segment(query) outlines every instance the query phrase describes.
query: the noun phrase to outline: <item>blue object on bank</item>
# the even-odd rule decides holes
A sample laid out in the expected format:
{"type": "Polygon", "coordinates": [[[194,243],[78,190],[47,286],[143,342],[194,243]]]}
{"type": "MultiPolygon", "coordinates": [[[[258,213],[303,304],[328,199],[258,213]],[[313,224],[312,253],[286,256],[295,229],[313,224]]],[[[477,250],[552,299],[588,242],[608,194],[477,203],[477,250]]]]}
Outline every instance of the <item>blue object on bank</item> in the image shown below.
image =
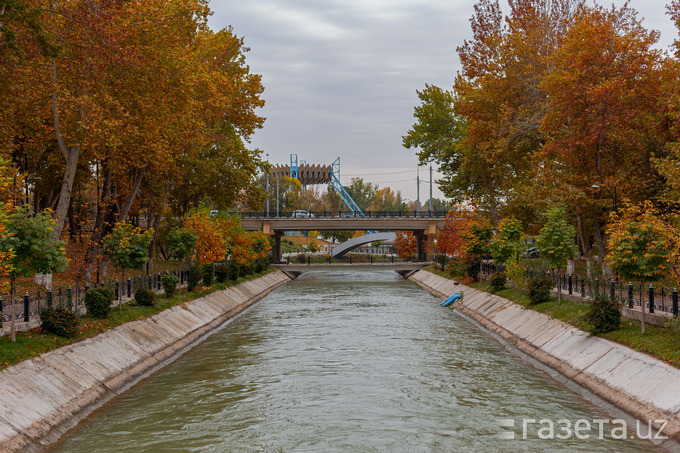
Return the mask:
{"type": "Polygon", "coordinates": [[[457,300],[461,299],[463,297],[461,293],[454,293],[454,294],[442,302],[441,301],[440,306],[445,307],[447,307],[457,300]]]}

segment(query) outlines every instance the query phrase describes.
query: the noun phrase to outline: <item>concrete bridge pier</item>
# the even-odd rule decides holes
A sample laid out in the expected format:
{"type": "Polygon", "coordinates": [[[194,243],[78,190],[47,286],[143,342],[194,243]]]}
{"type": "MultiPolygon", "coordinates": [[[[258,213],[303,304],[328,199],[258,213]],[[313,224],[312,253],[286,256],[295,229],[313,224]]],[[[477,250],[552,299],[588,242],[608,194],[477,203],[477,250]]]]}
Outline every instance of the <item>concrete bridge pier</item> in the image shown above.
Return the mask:
{"type": "Polygon", "coordinates": [[[437,229],[436,223],[432,222],[429,225],[427,230],[423,231],[412,231],[416,239],[416,245],[417,249],[416,251],[417,261],[432,261],[434,258],[434,241],[437,229]]]}
{"type": "Polygon", "coordinates": [[[273,236],[275,243],[274,247],[272,251],[273,255],[273,262],[276,263],[281,263],[282,261],[281,244],[281,239],[283,234],[280,232],[274,232],[273,236]]]}

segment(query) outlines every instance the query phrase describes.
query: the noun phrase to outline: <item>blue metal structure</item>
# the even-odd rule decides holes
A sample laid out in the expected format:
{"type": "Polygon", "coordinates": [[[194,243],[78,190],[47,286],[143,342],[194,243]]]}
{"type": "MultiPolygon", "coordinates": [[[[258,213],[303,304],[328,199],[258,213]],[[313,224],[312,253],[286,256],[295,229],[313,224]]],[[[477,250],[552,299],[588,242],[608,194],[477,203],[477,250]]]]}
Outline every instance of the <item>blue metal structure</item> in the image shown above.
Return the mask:
{"type": "Polygon", "coordinates": [[[338,177],[340,169],[340,158],[338,157],[333,163],[331,167],[331,179],[330,183],[335,190],[340,196],[351,211],[356,215],[361,217],[365,217],[365,215],[358,206],[345,189],[340,182],[338,177]]]}
{"type": "Polygon", "coordinates": [[[293,178],[298,179],[298,159],[297,154],[291,154],[290,157],[290,177],[293,178]]]}

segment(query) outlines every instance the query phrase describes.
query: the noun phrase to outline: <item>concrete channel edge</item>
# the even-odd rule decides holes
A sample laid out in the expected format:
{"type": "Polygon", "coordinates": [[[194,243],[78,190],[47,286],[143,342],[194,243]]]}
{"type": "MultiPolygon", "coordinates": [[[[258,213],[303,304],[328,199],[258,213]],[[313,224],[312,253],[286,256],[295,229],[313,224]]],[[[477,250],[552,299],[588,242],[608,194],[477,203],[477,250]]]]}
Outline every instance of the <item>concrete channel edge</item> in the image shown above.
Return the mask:
{"type": "Polygon", "coordinates": [[[456,309],[516,349],[558,373],[568,380],[645,424],[651,420],[656,430],[662,427],[656,420],[668,421],[661,434],[669,438],[656,444],[667,450],[680,453],[680,370],[650,356],[638,352],[619,344],[592,335],[560,321],[513,303],[501,297],[474,289],[421,269],[408,278],[439,298],[445,298],[456,292],[464,291],[464,297],[461,303],[456,305],[456,309]]]}
{"type": "Polygon", "coordinates": [[[0,452],[28,452],[39,451],[55,441],[93,411],[141,380],[161,368],[268,293],[289,281],[290,277],[279,271],[275,271],[258,278],[171,308],[144,320],[127,323],[96,336],[58,349],[10,367],[0,372],[0,452]]]}

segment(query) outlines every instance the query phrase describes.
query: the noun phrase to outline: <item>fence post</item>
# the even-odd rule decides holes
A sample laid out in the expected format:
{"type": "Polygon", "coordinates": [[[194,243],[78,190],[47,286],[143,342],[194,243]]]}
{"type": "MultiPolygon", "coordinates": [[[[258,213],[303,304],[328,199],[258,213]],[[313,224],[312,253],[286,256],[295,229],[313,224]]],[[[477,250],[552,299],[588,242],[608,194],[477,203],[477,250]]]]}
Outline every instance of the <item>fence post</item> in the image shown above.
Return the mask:
{"type": "Polygon", "coordinates": [[[654,313],[654,289],[653,285],[650,284],[649,291],[649,313],[654,313]]]}
{"type": "Polygon", "coordinates": [[[49,309],[53,308],[53,296],[52,289],[48,289],[46,297],[48,299],[46,300],[47,306],[49,309]]]}
{"type": "Polygon", "coordinates": [[[679,313],[678,298],[678,292],[676,288],[673,289],[672,300],[672,312],[675,317],[677,317],[679,313]]]}
{"type": "Polygon", "coordinates": [[[391,262],[393,265],[394,261],[394,255],[391,255],[391,262]]]}
{"type": "Polygon", "coordinates": [[[308,256],[307,259],[307,264],[310,265],[311,263],[311,256],[308,256]]]}
{"type": "Polygon", "coordinates": [[[160,291],[161,289],[161,276],[160,272],[158,273],[157,274],[157,290],[160,291]]]}
{"type": "Polygon", "coordinates": [[[568,293],[569,295],[573,294],[573,276],[570,274],[569,273],[568,280],[568,293]]]}
{"type": "Polygon", "coordinates": [[[24,322],[29,322],[29,304],[30,304],[28,291],[26,292],[23,299],[24,307],[24,322]]]}
{"type": "Polygon", "coordinates": [[[585,284],[585,278],[582,277],[581,280],[581,297],[585,297],[586,293],[585,284]]]}
{"type": "Polygon", "coordinates": [[[349,259],[349,264],[352,264],[352,257],[350,254],[349,259]]]}
{"type": "Polygon", "coordinates": [[[628,287],[628,304],[629,308],[633,309],[633,287],[632,282],[629,282],[628,287]]]}
{"type": "Polygon", "coordinates": [[[183,268],[180,272],[180,286],[184,284],[184,271],[183,268]]]}
{"type": "Polygon", "coordinates": [[[69,309],[72,309],[72,288],[70,285],[67,290],[67,297],[68,305],[69,309]]]}
{"type": "Polygon", "coordinates": [[[118,279],[116,279],[115,290],[115,300],[117,300],[119,299],[120,283],[118,279]]]}
{"type": "Polygon", "coordinates": [[[373,264],[373,255],[370,255],[370,263],[373,264]]]}
{"type": "MultiPolygon", "coordinates": [[[[153,288],[155,284],[155,275],[151,275],[147,277],[148,279],[148,289],[150,292],[153,288]]],[[[143,282],[144,277],[143,276],[139,279],[143,282]]],[[[140,284],[140,288],[144,285],[140,284]]]]}
{"type": "Polygon", "coordinates": [[[127,297],[130,298],[131,296],[131,285],[132,287],[131,277],[128,277],[127,282],[127,297]]]}
{"type": "Polygon", "coordinates": [[[3,327],[3,301],[1,295],[0,298],[0,328],[3,327]]]}
{"type": "Polygon", "coordinates": [[[599,296],[599,279],[597,276],[595,279],[595,297],[599,296]]]}
{"type": "Polygon", "coordinates": [[[615,283],[614,279],[611,279],[610,286],[610,297],[613,302],[615,299],[615,283]]]}

